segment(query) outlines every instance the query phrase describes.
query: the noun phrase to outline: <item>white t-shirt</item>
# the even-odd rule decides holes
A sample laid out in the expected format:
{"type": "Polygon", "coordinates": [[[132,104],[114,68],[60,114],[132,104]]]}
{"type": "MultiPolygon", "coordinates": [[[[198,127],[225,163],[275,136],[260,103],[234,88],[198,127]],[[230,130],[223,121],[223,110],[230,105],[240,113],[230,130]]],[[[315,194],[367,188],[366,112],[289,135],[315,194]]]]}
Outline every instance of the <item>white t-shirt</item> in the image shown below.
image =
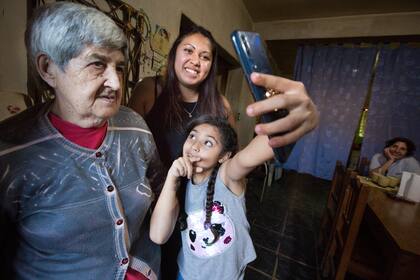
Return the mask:
{"type": "MultiPolygon", "coordinates": [[[[401,177],[403,171],[419,174],[420,176],[420,165],[418,161],[413,157],[409,156],[411,157],[406,157],[399,160],[395,162],[389,167],[387,172],[386,175],[391,176],[397,176],[401,177]]],[[[372,158],[370,163],[369,170],[372,170],[381,166],[387,161],[387,158],[381,153],[376,153],[372,158]]]]}

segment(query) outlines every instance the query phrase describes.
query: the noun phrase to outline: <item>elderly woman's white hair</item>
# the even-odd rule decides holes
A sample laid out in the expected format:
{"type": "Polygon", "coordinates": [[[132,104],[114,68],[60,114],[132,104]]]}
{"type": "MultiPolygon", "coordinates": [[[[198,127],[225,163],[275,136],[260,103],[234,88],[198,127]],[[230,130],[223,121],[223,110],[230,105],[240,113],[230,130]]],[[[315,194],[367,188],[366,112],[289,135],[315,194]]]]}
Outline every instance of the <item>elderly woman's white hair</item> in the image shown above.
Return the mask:
{"type": "Polygon", "coordinates": [[[37,72],[36,63],[37,56],[42,53],[46,55],[57,65],[64,71],[67,64],[71,59],[76,57],[82,52],[85,47],[90,46],[121,50],[127,59],[127,40],[123,32],[116,24],[113,20],[99,10],[79,4],[68,2],[56,2],[44,5],[37,9],[27,28],[25,35],[25,42],[29,60],[31,64],[29,68],[32,76],[34,77],[39,85],[47,86],[40,77],[37,72]]]}

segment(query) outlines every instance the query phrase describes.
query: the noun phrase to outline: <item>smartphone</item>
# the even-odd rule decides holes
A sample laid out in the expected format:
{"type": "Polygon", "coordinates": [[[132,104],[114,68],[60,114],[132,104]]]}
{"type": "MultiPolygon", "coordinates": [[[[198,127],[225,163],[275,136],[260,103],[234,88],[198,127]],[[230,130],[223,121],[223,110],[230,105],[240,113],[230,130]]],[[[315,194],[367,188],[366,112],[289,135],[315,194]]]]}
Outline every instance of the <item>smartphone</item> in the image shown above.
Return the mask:
{"type": "MultiPolygon", "coordinates": [[[[256,101],[260,101],[270,97],[266,96],[267,89],[253,84],[250,78],[251,72],[258,72],[268,74],[273,74],[273,72],[268,58],[264,42],[258,33],[237,30],[232,33],[231,38],[233,45],[239,59],[240,63],[248,84],[255,100],[256,101]]],[[[293,149],[294,143],[286,146],[273,149],[277,160],[282,163],[286,162],[288,157],[293,149]]],[[[267,123],[287,116],[289,112],[285,108],[262,115],[261,118],[262,122],[267,123]]],[[[281,133],[274,135],[269,136],[274,137],[283,134],[281,133]]]]}

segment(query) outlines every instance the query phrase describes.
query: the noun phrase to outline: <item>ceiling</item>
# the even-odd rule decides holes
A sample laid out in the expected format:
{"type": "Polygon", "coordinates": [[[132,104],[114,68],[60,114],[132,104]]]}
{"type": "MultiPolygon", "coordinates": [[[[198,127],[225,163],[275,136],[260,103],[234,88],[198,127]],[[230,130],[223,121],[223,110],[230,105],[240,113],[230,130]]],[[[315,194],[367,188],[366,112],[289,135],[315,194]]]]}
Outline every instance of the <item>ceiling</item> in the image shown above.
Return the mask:
{"type": "Polygon", "coordinates": [[[243,0],[244,3],[253,21],[258,22],[296,19],[334,17],[355,15],[378,14],[402,12],[407,12],[420,11],[420,0],[353,0],[349,1],[339,0],[243,0]]]}
{"type": "MultiPolygon", "coordinates": [[[[404,12],[420,12],[420,0],[353,0],[349,1],[341,0],[243,0],[243,1],[254,23],[284,20],[321,18],[362,15],[377,14],[399,13],[404,12]]],[[[272,57],[278,66],[278,74],[290,77],[293,75],[294,62],[296,54],[297,46],[303,43],[309,43],[304,40],[275,40],[266,42],[272,57]]],[[[316,40],[306,40],[314,43],[340,43],[353,42],[359,39],[351,38],[346,39],[338,39],[330,40],[326,39],[316,40]]],[[[368,38],[367,42],[381,41],[384,38],[368,38]]],[[[366,37],[362,40],[366,43],[366,37]]]]}

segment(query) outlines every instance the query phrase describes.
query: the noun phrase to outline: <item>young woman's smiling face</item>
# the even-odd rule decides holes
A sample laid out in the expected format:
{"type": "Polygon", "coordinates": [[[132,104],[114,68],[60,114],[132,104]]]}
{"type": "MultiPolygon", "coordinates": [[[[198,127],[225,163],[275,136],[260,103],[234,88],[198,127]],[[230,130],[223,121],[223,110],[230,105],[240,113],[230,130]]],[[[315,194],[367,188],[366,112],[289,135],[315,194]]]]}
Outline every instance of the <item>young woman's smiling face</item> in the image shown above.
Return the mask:
{"type": "Polygon", "coordinates": [[[196,166],[203,168],[203,173],[210,173],[211,171],[222,157],[223,145],[222,147],[221,136],[218,129],[212,125],[206,124],[200,124],[192,129],[187,138],[184,144],[183,149],[183,153],[184,157],[196,157],[201,159],[193,164],[196,166]]]}
{"type": "Polygon", "coordinates": [[[177,48],[176,53],[174,68],[180,87],[185,87],[191,89],[195,89],[205,80],[209,73],[212,65],[213,59],[211,44],[208,38],[199,33],[198,33],[187,36],[183,39],[177,48]]]}

